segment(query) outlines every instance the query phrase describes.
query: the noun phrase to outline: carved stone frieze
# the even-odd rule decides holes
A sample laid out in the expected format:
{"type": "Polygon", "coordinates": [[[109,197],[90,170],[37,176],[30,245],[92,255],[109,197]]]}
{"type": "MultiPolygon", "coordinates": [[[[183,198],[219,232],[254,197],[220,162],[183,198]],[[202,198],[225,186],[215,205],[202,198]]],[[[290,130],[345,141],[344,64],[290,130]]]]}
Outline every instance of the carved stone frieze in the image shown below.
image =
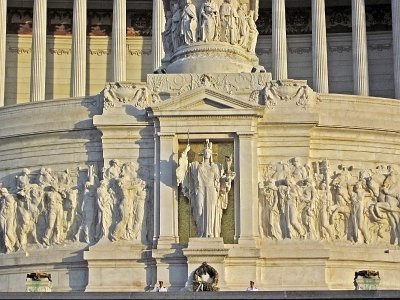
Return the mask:
{"type": "Polygon", "coordinates": [[[140,242],[146,242],[145,211],[150,211],[147,207],[149,185],[141,178],[146,171],[140,170],[137,164],[132,162],[122,163],[115,159],[110,161],[110,165],[102,170],[100,179],[94,165],[90,165],[88,169],[54,171],[49,168],[43,167],[34,175],[26,167],[15,179],[15,186],[0,188],[0,252],[7,253],[18,251],[27,251],[29,247],[49,247],[77,242],[92,244],[102,240],[136,240],[140,242]]]}
{"type": "Polygon", "coordinates": [[[145,49],[131,48],[131,45],[127,45],[128,49],[128,54],[136,56],[151,55],[151,49],[145,49]]]}
{"type": "Polygon", "coordinates": [[[89,49],[90,56],[91,55],[95,55],[99,56],[106,55],[110,55],[111,53],[111,49],[89,49]]]}
{"type": "Polygon", "coordinates": [[[155,92],[148,88],[147,85],[121,82],[117,82],[108,84],[104,90],[104,109],[107,110],[120,104],[124,103],[128,103],[139,109],[143,109],[150,106],[155,104],[161,101],[159,95],[155,92]]]}
{"type": "Polygon", "coordinates": [[[270,73],[252,73],[230,74],[232,73],[220,74],[216,73],[208,74],[202,73],[204,74],[166,74],[148,75],[148,87],[154,92],[159,92],[160,94],[179,95],[185,92],[204,86],[210,87],[228,94],[235,94],[248,95],[247,97],[255,90],[261,90],[271,79],[270,73]]]}
{"type": "MultiPolygon", "coordinates": [[[[328,6],[325,8],[327,33],[346,33],[351,32],[352,28],[351,19],[351,5],[346,6],[328,6]]],[[[365,9],[366,17],[366,27],[367,31],[390,31],[392,26],[392,20],[390,4],[381,4],[377,5],[366,5],[365,9]]],[[[311,34],[311,24],[312,22],[311,7],[286,7],[287,34],[311,34]]],[[[260,35],[272,35],[272,10],[267,8],[260,10],[258,19],[256,23],[259,31],[260,35]]]]}
{"type": "Polygon", "coordinates": [[[269,110],[273,109],[283,103],[292,103],[306,111],[311,102],[316,97],[316,93],[307,85],[306,81],[286,80],[275,80],[267,83],[264,89],[260,95],[262,95],[263,101],[262,101],[269,110]]]}
{"type": "Polygon", "coordinates": [[[10,47],[8,48],[10,52],[20,54],[30,54],[32,50],[31,48],[21,47],[10,47]]]}
{"type": "Polygon", "coordinates": [[[297,157],[290,160],[270,163],[262,168],[259,183],[259,203],[261,212],[260,229],[262,237],[278,240],[287,239],[301,239],[335,241],[346,241],[356,243],[387,243],[396,244],[400,243],[399,227],[400,213],[399,200],[400,182],[398,173],[394,166],[378,166],[374,169],[357,168],[341,164],[330,168],[328,160],[316,161],[302,165],[297,157]]]}
{"type": "Polygon", "coordinates": [[[51,54],[62,55],[67,55],[71,54],[71,49],[69,48],[50,48],[49,51],[51,54]]]}

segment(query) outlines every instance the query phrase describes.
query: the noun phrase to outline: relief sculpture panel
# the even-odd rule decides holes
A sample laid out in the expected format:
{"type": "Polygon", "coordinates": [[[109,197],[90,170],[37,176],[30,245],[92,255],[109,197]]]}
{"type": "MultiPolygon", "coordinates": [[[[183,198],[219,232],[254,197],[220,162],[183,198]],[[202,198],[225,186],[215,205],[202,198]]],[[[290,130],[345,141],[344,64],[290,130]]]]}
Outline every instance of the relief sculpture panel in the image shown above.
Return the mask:
{"type": "Polygon", "coordinates": [[[369,244],[382,242],[384,243],[399,244],[400,239],[399,232],[400,209],[399,204],[400,192],[399,172],[392,166],[378,166],[374,169],[363,169],[341,164],[335,167],[330,167],[327,160],[313,162],[309,164],[301,164],[298,158],[293,158],[287,162],[270,163],[262,169],[262,178],[259,183],[260,230],[262,237],[278,240],[287,239],[338,241],[369,244]]]}
{"type": "Polygon", "coordinates": [[[30,248],[51,247],[57,245],[63,246],[73,243],[95,244],[100,241],[108,241],[131,240],[146,243],[148,237],[145,214],[146,206],[148,202],[148,185],[143,179],[139,178],[140,171],[137,163],[131,162],[122,163],[115,159],[110,161],[110,165],[97,173],[93,164],[86,170],[72,170],[54,171],[49,168],[43,167],[35,174],[25,167],[15,179],[15,186],[0,188],[0,252],[9,253],[17,251],[26,251],[30,248]]]}

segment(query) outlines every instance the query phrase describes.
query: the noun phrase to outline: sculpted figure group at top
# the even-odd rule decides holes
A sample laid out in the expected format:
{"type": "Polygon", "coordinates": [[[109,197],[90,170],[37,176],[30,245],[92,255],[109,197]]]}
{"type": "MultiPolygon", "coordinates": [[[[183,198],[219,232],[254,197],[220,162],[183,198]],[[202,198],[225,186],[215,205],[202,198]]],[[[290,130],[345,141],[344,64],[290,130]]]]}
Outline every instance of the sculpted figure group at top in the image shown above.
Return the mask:
{"type": "Polygon", "coordinates": [[[285,239],[338,240],[363,243],[384,242],[400,245],[400,176],[393,166],[378,166],[374,169],[357,169],[352,166],[339,165],[337,170],[332,171],[329,167],[328,161],[315,162],[310,165],[301,165],[298,158],[294,158],[287,162],[278,162],[274,164],[269,164],[264,168],[262,179],[259,183],[260,229],[262,236],[278,240],[285,239]]]}
{"type": "Polygon", "coordinates": [[[81,242],[89,244],[104,240],[116,241],[121,240],[142,240],[145,206],[145,202],[147,198],[147,188],[145,182],[137,177],[138,168],[136,163],[131,162],[121,163],[117,160],[112,159],[109,167],[103,169],[101,181],[98,177],[93,166],[89,166],[88,171],[80,174],[67,170],[55,172],[49,168],[42,167],[37,174],[31,174],[30,170],[25,167],[15,179],[15,185],[7,188],[3,186],[0,190],[0,252],[8,253],[20,250],[27,251],[28,245],[39,247],[45,247],[75,242],[81,242]]]}
{"type": "Polygon", "coordinates": [[[166,12],[166,19],[165,30],[162,34],[165,54],[169,58],[181,45],[191,45],[197,42],[208,42],[219,41],[241,46],[247,51],[254,53],[256,45],[258,34],[254,18],[254,11],[248,9],[246,4],[237,5],[237,0],[225,0],[219,8],[214,0],[205,0],[198,11],[191,0],[185,0],[185,4],[182,8],[178,2],[171,2],[171,10],[166,12]]]}

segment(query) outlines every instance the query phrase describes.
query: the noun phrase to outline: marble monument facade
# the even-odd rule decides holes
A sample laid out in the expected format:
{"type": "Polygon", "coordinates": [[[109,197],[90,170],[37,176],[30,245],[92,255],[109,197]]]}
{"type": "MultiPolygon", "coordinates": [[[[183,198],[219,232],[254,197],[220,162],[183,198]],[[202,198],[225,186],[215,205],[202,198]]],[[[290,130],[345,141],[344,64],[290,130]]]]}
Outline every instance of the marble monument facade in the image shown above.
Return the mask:
{"type": "MultiPolygon", "coordinates": [[[[255,51],[258,32],[254,25],[258,15],[258,1],[187,0],[183,3],[169,3],[171,10],[166,10],[165,28],[155,39],[164,46],[165,54],[153,58],[161,63],[154,74],[148,74],[146,82],[127,82],[124,59],[123,34],[113,41],[114,81],[108,82],[98,95],[86,97],[80,94],[82,77],[74,83],[75,98],[39,102],[44,91],[40,89],[41,65],[35,67],[37,93],[29,104],[10,106],[0,108],[0,261],[0,291],[25,291],[25,274],[38,270],[52,274],[52,291],[137,291],[152,290],[157,281],[162,280],[169,291],[208,290],[244,290],[249,280],[254,280],[260,290],[314,290],[353,289],[354,270],[375,268],[381,275],[380,289],[398,289],[400,229],[399,122],[400,105],[396,99],[368,97],[362,48],[357,53],[357,95],[328,94],[326,64],[322,54],[318,54],[314,70],[317,86],[312,89],[306,80],[288,79],[286,71],[284,17],[284,1],[273,1],[273,73],[268,72],[260,63],[255,51]],[[212,277],[212,282],[203,281],[202,274],[212,277]]],[[[323,27],[319,24],[312,53],[326,52],[323,27]]],[[[363,23],[361,0],[353,17],[355,24],[363,23]]],[[[313,15],[317,20],[323,5],[323,1],[313,1],[313,15]]],[[[361,30],[354,40],[354,48],[366,46],[361,30]]],[[[124,1],[113,1],[115,13],[124,11],[124,1]]],[[[41,51],[40,35],[34,35],[38,56],[41,51]]],[[[35,12],[40,12],[45,1],[36,1],[35,12]]],[[[118,18],[114,18],[113,27],[123,27],[118,18]]],[[[161,2],[154,1],[154,11],[159,11],[161,2]]]]}

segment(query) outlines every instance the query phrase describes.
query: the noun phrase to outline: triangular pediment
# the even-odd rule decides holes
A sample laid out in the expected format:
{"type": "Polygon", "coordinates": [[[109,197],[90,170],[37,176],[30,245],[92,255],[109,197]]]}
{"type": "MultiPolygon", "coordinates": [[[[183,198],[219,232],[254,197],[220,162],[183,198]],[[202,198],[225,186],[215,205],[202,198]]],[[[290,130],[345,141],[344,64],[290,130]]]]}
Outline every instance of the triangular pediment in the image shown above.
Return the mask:
{"type": "Polygon", "coordinates": [[[243,100],[237,96],[227,94],[209,87],[201,87],[170,98],[170,99],[164,101],[158,105],[152,107],[153,111],[199,111],[222,110],[226,109],[235,110],[252,109],[261,107],[258,104],[243,100]]]}

